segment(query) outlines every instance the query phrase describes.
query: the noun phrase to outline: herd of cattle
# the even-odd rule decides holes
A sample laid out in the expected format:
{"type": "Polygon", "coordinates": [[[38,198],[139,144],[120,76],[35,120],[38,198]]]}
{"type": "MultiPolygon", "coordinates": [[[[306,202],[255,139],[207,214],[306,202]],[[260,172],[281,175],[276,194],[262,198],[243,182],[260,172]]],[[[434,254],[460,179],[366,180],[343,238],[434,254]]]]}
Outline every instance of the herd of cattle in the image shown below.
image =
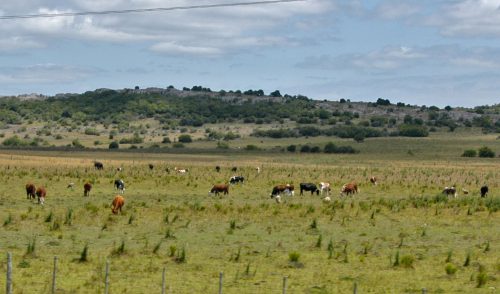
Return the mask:
{"type": "MultiPolygon", "coordinates": [[[[321,195],[324,202],[331,202],[330,194],[331,188],[329,182],[320,182],[319,185],[312,183],[300,183],[300,196],[305,192],[309,192],[313,195],[321,195]]],[[[45,187],[41,186],[37,187],[32,183],[27,183],[26,188],[27,199],[37,199],[38,203],[43,206],[47,192],[45,187]]],[[[293,184],[281,184],[273,187],[270,197],[278,203],[282,202],[282,195],[293,196],[295,188],[293,184]]],[[[245,177],[235,175],[228,180],[229,184],[215,184],[208,193],[218,195],[221,193],[225,195],[229,194],[229,189],[230,185],[234,185],[240,183],[244,183],[245,177]]],[[[359,192],[358,186],[356,182],[351,182],[342,186],[340,190],[340,196],[345,196],[353,195],[359,192]]],[[[121,211],[126,199],[121,195],[116,195],[113,200],[111,206],[112,213],[116,214],[121,211]]],[[[125,182],[121,179],[114,180],[114,187],[120,194],[124,194],[125,188],[125,182]]],[[[457,189],[453,186],[451,187],[445,187],[442,193],[448,196],[458,197],[457,189]]],[[[84,197],[88,197],[92,188],[92,184],[87,182],[83,185],[84,191],[84,197]]],[[[489,187],[485,185],[480,188],[480,193],[481,197],[486,197],[489,191],[489,187]]],[[[100,162],[94,162],[94,168],[97,170],[104,170],[104,165],[100,162]]],[[[188,169],[180,169],[175,166],[174,171],[180,174],[188,173],[188,169]]],[[[368,179],[372,185],[378,185],[377,178],[373,176],[368,179]]],[[[73,189],[75,183],[69,183],[67,187],[73,189]]],[[[150,170],[154,170],[154,164],[148,164],[150,170]]],[[[237,172],[237,167],[232,167],[231,172],[237,172]]],[[[468,190],[462,189],[463,194],[469,194],[468,190]]],[[[220,166],[215,167],[216,172],[220,172],[220,166]]],[[[260,167],[255,168],[258,174],[261,170],[260,167]]],[[[119,167],[116,171],[121,172],[123,168],[119,167]]],[[[169,171],[168,167],[166,171],[169,171]]]]}

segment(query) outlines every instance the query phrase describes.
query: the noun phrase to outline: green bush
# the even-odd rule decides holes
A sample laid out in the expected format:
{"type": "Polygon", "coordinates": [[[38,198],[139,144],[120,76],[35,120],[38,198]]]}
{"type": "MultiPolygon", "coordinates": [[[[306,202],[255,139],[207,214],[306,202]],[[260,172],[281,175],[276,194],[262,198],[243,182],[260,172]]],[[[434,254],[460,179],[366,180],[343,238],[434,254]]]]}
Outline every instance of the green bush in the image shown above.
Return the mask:
{"type": "Polygon", "coordinates": [[[427,127],[419,125],[415,125],[403,124],[399,126],[399,134],[400,136],[413,137],[427,137],[429,134],[427,127]]]}
{"type": "Polygon", "coordinates": [[[186,134],[183,134],[178,137],[178,142],[185,143],[191,143],[192,141],[192,139],[190,135],[186,134]]]}
{"type": "Polygon", "coordinates": [[[447,274],[448,275],[453,275],[457,272],[458,268],[453,264],[449,263],[445,266],[445,270],[447,274]]]}
{"type": "Polygon", "coordinates": [[[100,135],[99,131],[98,131],[94,128],[86,128],[84,132],[87,135],[93,135],[98,136],[100,135]]]}
{"type": "Polygon", "coordinates": [[[495,152],[488,147],[484,146],[479,149],[478,152],[479,157],[487,158],[491,158],[495,157],[495,152]]]}
{"type": "Polygon", "coordinates": [[[292,144],[292,145],[287,146],[287,151],[292,152],[296,152],[296,150],[297,146],[292,144]]]}
{"type": "Polygon", "coordinates": [[[462,157],[476,157],[477,155],[477,151],[473,149],[468,149],[463,152],[462,157]]]}
{"type": "Polygon", "coordinates": [[[21,146],[26,146],[30,143],[20,138],[16,135],[13,136],[8,138],[4,140],[2,144],[5,146],[16,146],[14,147],[21,146]]]}
{"type": "Polygon", "coordinates": [[[111,142],[109,145],[109,149],[119,149],[119,143],[115,141],[111,142]]]}

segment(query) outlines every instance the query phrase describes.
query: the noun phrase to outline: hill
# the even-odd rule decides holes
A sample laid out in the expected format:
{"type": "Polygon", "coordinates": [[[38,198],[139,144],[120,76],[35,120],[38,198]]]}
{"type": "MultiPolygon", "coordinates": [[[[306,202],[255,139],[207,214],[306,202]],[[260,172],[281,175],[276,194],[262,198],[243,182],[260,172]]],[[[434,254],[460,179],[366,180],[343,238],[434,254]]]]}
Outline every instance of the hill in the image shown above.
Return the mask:
{"type": "Polygon", "coordinates": [[[199,86],[180,90],[171,86],[167,88],[129,89],[118,90],[99,89],[81,94],[60,94],[50,97],[35,95],[15,97],[3,97],[0,101],[0,126],[3,146],[17,146],[30,145],[92,147],[108,148],[108,140],[123,144],[135,144],[139,146],[157,146],[177,141],[204,140],[211,141],[235,139],[246,136],[280,138],[325,136],[329,137],[352,138],[359,142],[370,137],[397,136],[424,137],[435,131],[453,131],[457,128],[480,128],[485,133],[500,132],[500,105],[480,106],[473,109],[448,107],[441,109],[435,106],[419,106],[396,103],[380,98],[375,102],[353,102],[343,99],[338,101],[316,100],[300,95],[283,95],[277,90],[265,96],[263,90],[233,91],[215,91],[199,86]],[[99,136],[108,136],[107,140],[99,139],[99,136]]]}

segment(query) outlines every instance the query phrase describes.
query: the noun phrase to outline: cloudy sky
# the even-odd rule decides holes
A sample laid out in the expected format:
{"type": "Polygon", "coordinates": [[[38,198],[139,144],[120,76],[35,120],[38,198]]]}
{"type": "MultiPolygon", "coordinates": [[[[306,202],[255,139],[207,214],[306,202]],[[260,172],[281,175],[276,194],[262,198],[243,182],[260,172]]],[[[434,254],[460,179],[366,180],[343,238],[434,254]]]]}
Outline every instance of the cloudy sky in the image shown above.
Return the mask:
{"type": "MultiPolygon", "coordinates": [[[[217,8],[166,11],[160,12],[5,20],[0,20],[0,95],[14,95],[26,93],[52,94],[71,92],[77,93],[100,88],[166,87],[172,85],[178,88],[200,85],[216,90],[262,89],[267,93],[279,89],[282,93],[306,95],[311,98],[336,100],[343,98],[359,101],[374,101],[380,97],[412,104],[446,106],[472,106],[500,103],[500,0],[307,0],[300,2],[217,8]]],[[[256,1],[252,0],[19,0],[0,3],[0,16],[15,15],[171,7],[256,1]]]]}

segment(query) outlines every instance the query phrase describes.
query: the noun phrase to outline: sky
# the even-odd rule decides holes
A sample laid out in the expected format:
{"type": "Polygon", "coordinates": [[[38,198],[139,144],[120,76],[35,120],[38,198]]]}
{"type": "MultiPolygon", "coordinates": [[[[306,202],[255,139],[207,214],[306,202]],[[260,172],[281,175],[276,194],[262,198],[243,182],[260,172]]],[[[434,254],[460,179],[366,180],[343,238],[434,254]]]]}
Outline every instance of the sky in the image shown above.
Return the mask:
{"type": "MultiPolygon", "coordinates": [[[[234,90],[263,89],[266,94],[278,89],[282,94],[305,95],[314,99],[365,101],[376,101],[378,97],[414,105],[459,106],[468,107],[500,103],[500,0],[349,0],[305,0],[296,2],[140,13],[0,20],[0,95],[78,93],[101,88],[165,87],[172,85],[179,89],[199,85],[216,90],[234,90]]],[[[15,0],[0,3],[0,16],[53,13],[175,7],[256,1],[250,0],[15,0]]]]}

